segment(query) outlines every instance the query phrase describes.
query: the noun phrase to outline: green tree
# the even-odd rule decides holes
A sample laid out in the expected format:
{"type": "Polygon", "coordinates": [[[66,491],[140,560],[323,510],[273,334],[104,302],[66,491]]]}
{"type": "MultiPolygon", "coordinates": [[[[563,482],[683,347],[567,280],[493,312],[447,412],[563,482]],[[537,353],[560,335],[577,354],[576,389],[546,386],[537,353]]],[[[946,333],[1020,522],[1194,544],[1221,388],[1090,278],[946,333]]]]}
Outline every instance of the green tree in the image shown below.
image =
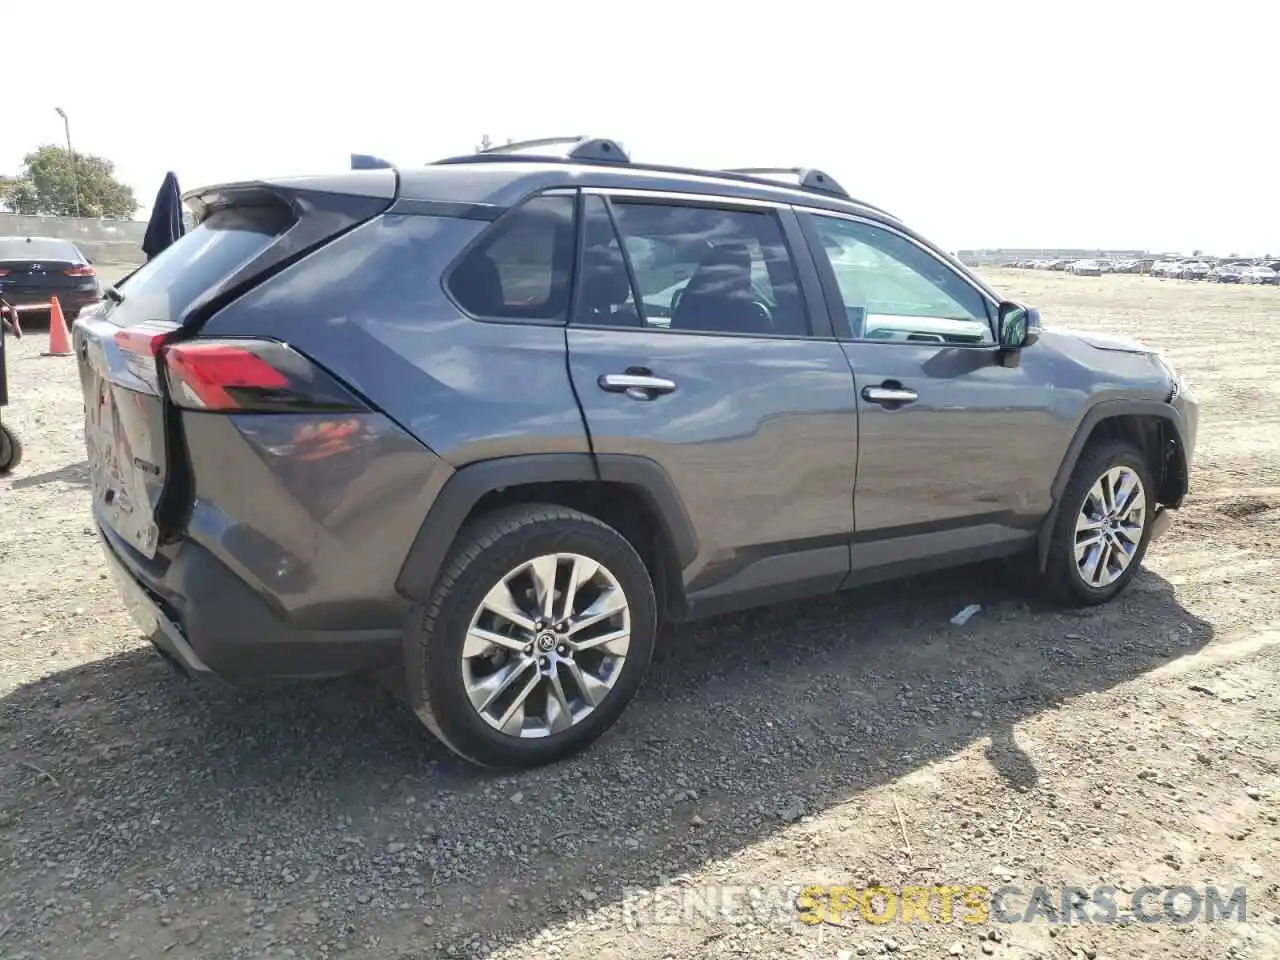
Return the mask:
{"type": "Polygon", "coordinates": [[[3,199],[5,203],[12,212],[20,214],[35,215],[39,212],[39,200],[34,186],[29,180],[17,179],[6,185],[5,193],[3,199]]]}
{"type": "Polygon", "coordinates": [[[77,152],[73,158],[66,148],[54,145],[44,145],[24,157],[24,170],[8,191],[6,202],[14,212],[53,216],[74,216],[78,207],[80,216],[91,218],[130,219],[139,206],[131,188],[114,179],[114,164],[102,158],[77,152]]]}

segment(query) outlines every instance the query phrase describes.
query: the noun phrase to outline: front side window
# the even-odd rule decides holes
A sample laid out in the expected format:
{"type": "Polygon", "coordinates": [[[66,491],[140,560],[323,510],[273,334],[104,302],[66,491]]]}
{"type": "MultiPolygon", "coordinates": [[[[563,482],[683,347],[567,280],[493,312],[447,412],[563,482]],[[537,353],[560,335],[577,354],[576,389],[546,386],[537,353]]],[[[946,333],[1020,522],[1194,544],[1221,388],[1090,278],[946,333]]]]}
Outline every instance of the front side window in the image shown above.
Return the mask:
{"type": "Polygon", "coordinates": [[[458,304],[471,315],[487,319],[563,322],[567,314],[575,243],[575,198],[569,195],[536,197],[504,215],[453,268],[446,285],[458,304]]]}
{"type": "MultiPolygon", "coordinates": [[[[611,204],[621,245],[606,245],[594,254],[590,238],[584,251],[602,271],[612,256],[607,250],[625,251],[635,289],[632,299],[616,300],[622,289],[614,290],[616,315],[609,321],[677,331],[793,336],[807,336],[809,327],[791,256],[785,242],[781,224],[775,213],[615,199],[611,204]]],[[[584,289],[591,264],[584,264],[584,289]]],[[[616,265],[609,268],[616,277],[616,265]]]]}
{"type": "Polygon", "coordinates": [[[898,233],[867,223],[811,214],[811,220],[824,255],[833,272],[853,336],[858,339],[973,345],[994,345],[985,299],[978,290],[943,262],[898,233]]]}

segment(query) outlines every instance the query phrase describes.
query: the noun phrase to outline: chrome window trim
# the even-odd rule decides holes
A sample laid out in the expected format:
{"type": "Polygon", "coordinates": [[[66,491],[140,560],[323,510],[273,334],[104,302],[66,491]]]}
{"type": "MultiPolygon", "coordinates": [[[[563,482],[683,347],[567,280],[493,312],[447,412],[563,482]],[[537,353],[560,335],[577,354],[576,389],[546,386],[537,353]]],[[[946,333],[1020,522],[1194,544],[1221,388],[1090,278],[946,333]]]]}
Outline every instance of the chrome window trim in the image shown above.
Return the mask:
{"type": "Polygon", "coordinates": [[[673,203],[715,207],[779,211],[794,207],[794,204],[783,201],[763,200],[756,198],[744,198],[725,195],[680,192],[667,190],[652,190],[640,188],[581,187],[583,194],[600,195],[621,200],[667,201],[673,203]]]}

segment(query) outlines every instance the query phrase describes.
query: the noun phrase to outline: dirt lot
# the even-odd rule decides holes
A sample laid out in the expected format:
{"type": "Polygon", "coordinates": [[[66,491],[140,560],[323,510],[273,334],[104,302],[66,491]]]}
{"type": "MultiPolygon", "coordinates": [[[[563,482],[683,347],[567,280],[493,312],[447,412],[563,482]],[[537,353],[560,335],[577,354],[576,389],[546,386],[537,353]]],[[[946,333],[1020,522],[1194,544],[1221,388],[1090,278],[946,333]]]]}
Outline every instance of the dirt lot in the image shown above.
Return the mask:
{"type": "Polygon", "coordinates": [[[1204,415],[1191,501],[1127,595],[1105,610],[1069,614],[1029,603],[989,567],[671,630],[643,692],[614,733],[577,761],[518,777],[492,776],[454,762],[386,694],[359,682],[243,694],[184,683],[140,642],[104,572],[90,527],[74,362],[40,357],[43,335],[22,342],[10,360],[14,405],[5,412],[26,438],[29,458],[0,491],[0,957],[471,957],[646,958],[809,957],[1274,958],[1280,956],[1280,692],[1280,358],[1267,343],[1280,314],[1280,289],[1165,282],[1137,277],[1074,278],[1028,271],[1000,274],[997,283],[1043,308],[1047,322],[1117,330],[1165,348],[1201,397],[1204,415]],[[857,910],[807,925],[790,889],[811,884],[1017,886],[1003,910],[1022,915],[1035,888],[1113,886],[1123,921],[1131,893],[1144,885],[1245,888],[1247,921],[1175,923],[1161,916],[1160,893],[1144,904],[1157,923],[1000,923],[957,906],[949,926],[930,899],[931,923],[869,923],[857,910]],[[963,628],[947,619],[971,601],[985,608],[963,628]]]}

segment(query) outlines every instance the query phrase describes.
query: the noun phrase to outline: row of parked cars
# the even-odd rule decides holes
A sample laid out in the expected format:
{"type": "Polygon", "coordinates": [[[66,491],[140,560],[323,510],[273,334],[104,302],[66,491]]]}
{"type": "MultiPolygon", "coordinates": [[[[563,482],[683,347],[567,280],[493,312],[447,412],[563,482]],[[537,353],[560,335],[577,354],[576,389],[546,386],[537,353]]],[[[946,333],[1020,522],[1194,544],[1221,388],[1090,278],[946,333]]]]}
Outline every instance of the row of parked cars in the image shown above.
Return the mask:
{"type": "Polygon", "coordinates": [[[1099,276],[1112,273],[1141,274],[1164,278],[1231,283],[1246,283],[1280,285],[1280,261],[1236,259],[1222,261],[1194,258],[1184,259],[1130,259],[1120,260],[1098,259],[1031,259],[1014,261],[1005,265],[1016,268],[1052,270],[1082,276],[1099,276]]]}
{"type": "Polygon", "coordinates": [[[1280,284],[1280,261],[1262,261],[1236,260],[1215,262],[1202,260],[1161,260],[1154,263],[1150,272],[1152,276],[1177,279],[1201,280],[1226,283],[1280,284]]]}
{"type": "Polygon", "coordinates": [[[1006,264],[1006,266],[1024,269],[1042,269],[1091,276],[1098,276],[1108,273],[1127,273],[1136,274],[1149,273],[1155,260],[1070,259],[1023,259],[1006,264]]]}

